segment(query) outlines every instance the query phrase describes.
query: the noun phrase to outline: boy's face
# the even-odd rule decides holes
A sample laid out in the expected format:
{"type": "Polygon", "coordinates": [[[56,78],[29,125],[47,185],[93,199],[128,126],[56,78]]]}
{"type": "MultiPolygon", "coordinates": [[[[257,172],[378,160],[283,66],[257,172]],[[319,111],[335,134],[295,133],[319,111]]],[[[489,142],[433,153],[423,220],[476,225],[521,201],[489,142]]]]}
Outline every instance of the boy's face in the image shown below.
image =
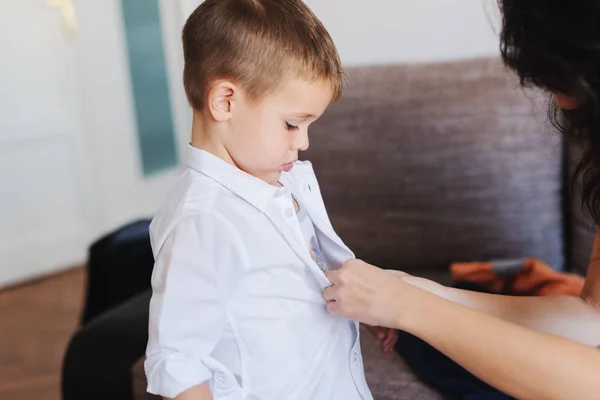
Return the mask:
{"type": "Polygon", "coordinates": [[[281,172],[291,170],[293,162],[298,159],[298,152],[307,149],[309,145],[308,132],[309,125],[321,116],[332,99],[332,91],[328,83],[298,79],[287,80],[277,92],[266,96],[257,104],[252,105],[243,99],[238,99],[232,112],[230,130],[225,139],[225,146],[236,165],[244,171],[270,184],[277,185],[281,172]]]}

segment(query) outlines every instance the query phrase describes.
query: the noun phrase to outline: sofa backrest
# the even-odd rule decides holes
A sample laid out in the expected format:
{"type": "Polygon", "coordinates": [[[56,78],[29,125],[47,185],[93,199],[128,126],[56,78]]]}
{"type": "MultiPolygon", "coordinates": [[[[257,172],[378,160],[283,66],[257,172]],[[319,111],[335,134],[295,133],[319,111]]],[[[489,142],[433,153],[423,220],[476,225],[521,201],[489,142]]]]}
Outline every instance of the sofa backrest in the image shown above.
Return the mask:
{"type": "Polygon", "coordinates": [[[536,256],[559,270],[565,266],[563,203],[563,148],[560,135],[546,121],[547,98],[539,92],[520,89],[516,79],[496,58],[427,65],[395,65],[353,68],[348,70],[349,84],[341,100],[331,106],[310,131],[311,147],[303,157],[313,162],[332,222],[338,233],[359,257],[385,268],[408,269],[446,269],[450,262],[536,256]]]}

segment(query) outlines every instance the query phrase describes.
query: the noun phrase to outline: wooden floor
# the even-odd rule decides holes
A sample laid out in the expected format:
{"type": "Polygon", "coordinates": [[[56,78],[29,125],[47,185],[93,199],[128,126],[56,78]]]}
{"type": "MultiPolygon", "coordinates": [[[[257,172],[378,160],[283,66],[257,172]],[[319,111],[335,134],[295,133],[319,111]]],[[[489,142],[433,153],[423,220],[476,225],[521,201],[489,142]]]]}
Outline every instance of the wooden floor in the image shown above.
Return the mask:
{"type": "Polygon", "coordinates": [[[60,372],[62,360],[68,341],[77,326],[83,301],[85,272],[82,267],[55,276],[0,292],[0,400],[60,400],[60,372]]]}

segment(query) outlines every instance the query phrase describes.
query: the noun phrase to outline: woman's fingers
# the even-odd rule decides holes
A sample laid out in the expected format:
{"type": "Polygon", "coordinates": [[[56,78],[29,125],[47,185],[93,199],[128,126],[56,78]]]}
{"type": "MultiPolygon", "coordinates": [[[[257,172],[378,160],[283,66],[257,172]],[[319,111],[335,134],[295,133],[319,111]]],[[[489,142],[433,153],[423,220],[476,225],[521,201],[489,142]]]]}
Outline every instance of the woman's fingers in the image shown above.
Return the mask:
{"type": "Polygon", "coordinates": [[[334,286],[330,286],[326,288],[325,288],[323,293],[324,297],[325,300],[329,302],[337,300],[336,299],[336,290],[337,290],[334,286]]]}
{"type": "Polygon", "coordinates": [[[339,283],[339,277],[340,271],[338,270],[330,270],[332,271],[327,271],[325,274],[328,280],[334,285],[338,283],[339,283]]]}
{"type": "Polygon", "coordinates": [[[338,305],[336,301],[329,301],[327,304],[327,312],[334,316],[339,316],[340,314],[338,305]]]}
{"type": "Polygon", "coordinates": [[[328,308],[331,313],[371,325],[380,325],[381,316],[389,312],[389,296],[398,292],[397,282],[401,283],[401,279],[395,279],[385,271],[357,259],[353,259],[345,262],[341,269],[328,272],[326,276],[333,285],[325,290],[323,296],[329,302],[335,301],[336,305],[328,308]]]}

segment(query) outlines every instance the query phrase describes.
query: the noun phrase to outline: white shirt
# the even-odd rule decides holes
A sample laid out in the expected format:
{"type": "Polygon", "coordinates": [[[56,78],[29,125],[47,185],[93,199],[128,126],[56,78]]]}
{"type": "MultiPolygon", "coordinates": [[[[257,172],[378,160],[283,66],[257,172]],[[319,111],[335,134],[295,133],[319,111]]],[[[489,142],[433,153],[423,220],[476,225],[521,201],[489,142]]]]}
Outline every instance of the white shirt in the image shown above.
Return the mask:
{"type": "Polygon", "coordinates": [[[297,201],[299,209],[297,215],[303,237],[310,255],[313,260],[320,268],[324,272],[328,271],[329,269],[327,262],[322,252],[316,233],[313,222],[308,215],[304,207],[297,201]]]}
{"type": "Polygon", "coordinates": [[[149,339],[145,364],[149,392],[171,398],[198,384],[208,381],[214,400],[371,400],[372,396],[365,381],[357,323],[328,315],[322,290],[331,284],[308,253],[294,209],[292,195],[300,201],[314,225],[316,235],[329,268],[335,269],[354,256],[335,233],[328,218],[311,164],[307,162],[296,163],[292,171],[281,175],[282,188],[277,188],[247,174],[210,154],[190,146],[188,167],[154,218],[150,229],[153,252],[156,261],[152,279],[153,294],[150,305],[149,339]]]}
{"type": "MultiPolygon", "coordinates": [[[[323,272],[330,270],[326,259],[321,248],[315,228],[313,223],[305,208],[297,198],[296,200],[298,207],[297,217],[306,247],[312,259],[323,272]]],[[[324,381],[332,381],[337,380],[341,382],[349,382],[353,381],[352,372],[350,366],[345,357],[340,357],[331,362],[320,378],[324,381]]],[[[356,397],[356,391],[352,388],[348,391],[344,391],[345,388],[331,387],[338,393],[328,393],[321,392],[310,398],[346,398],[351,399],[356,397]]],[[[352,344],[349,334],[341,337],[337,344],[340,349],[339,351],[343,353],[345,349],[351,348],[352,344]]],[[[348,321],[349,325],[354,322],[348,321]]]]}

